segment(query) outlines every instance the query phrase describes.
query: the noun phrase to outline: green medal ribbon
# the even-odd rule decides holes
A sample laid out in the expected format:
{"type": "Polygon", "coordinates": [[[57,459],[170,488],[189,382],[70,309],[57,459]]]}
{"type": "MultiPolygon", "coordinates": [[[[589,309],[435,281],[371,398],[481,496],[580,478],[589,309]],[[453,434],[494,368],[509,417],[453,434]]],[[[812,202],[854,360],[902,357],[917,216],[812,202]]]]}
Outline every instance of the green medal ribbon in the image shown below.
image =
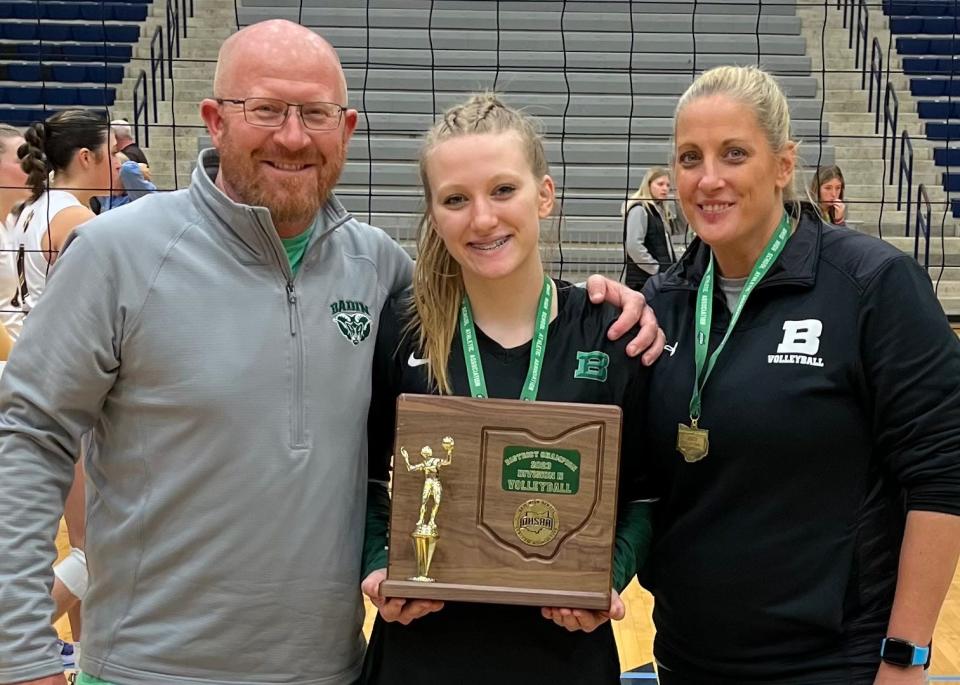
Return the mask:
{"type": "MultiPolygon", "coordinates": [[[[527,376],[520,395],[520,400],[531,401],[536,400],[546,347],[553,295],[552,284],[548,276],[544,276],[544,281],[539,300],[527,376]]],[[[461,306],[459,325],[471,396],[477,398],[487,398],[488,394],[473,321],[472,311],[468,297],[464,295],[461,306]]]]}
{"type": "Polygon", "coordinates": [[[727,343],[751,293],[767,273],[783,250],[791,233],[791,221],[789,215],[784,213],[783,218],[752,269],[744,286],[723,338],[708,360],[707,355],[712,317],[714,282],[714,258],[711,250],[709,263],[698,290],[695,324],[695,356],[696,372],[693,392],[689,407],[692,426],[696,427],[701,414],[702,398],[703,390],[719,356],[727,343]]]}

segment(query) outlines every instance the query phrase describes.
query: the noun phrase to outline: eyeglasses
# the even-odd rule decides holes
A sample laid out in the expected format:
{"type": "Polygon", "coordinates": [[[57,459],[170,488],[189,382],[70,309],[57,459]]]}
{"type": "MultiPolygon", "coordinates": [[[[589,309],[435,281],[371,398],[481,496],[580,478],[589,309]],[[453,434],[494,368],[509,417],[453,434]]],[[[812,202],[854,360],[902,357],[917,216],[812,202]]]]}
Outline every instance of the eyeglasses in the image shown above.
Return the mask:
{"type": "Polygon", "coordinates": [[[257,98],[238,99],[216,98],[218,104],[228,103],[242,105],[245,122],[255,126],[276,128],[283,125],[287,119],[291,108],[297,108],[302,124],[308,129],[320,131],[332,130],[339,127],[345,108],[339,104],[326,102],[290,103],[276,99],[255,97],[257,98]]]}

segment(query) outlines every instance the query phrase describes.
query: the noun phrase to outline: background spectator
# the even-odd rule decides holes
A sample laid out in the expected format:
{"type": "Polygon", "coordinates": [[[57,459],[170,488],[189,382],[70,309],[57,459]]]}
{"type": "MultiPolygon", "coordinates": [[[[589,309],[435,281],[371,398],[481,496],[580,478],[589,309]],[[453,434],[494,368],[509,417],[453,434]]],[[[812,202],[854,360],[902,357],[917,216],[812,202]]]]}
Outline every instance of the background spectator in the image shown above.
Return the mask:
{"type": "Polygon", "coordinates": [[[834,225],[846,225],[846,210],[844,200],[845,181],[841,169],[836,165],[824,167],[820,167],[817,171],[811,184],[810,193],[812,198],[816,198],[822,216],[834,225]]]}
{"type": "Polygon", "coordinates": [[[669,170],[657,166],[648,170],[638,189],[624,205],[622,210],[626,218],[624,232],[624,238],[627,255],[625,275],[625,283],[630,287],[637,290],[641,289],[649,277],[666,268],[677,260],[671,237],[677,219],[669,198],[671,188],[669,170]]]}
{"type": "Polygon", "coordinates": [[[119,152],[115,155],[118,166],[115,173],[112,177],[113,194],[105,196],[98,196],[91,199],[90,207],[96,214],[125,205],[147,194],[157,191],[157,187],[150,179],[150,170],[148,165],[129,160],[124,153],[119,152]]]}
{"type": "Polygon", "coordinates": [[[132,135],[132,131],[129,122],[123,119],[111,120],[111,129],[117,140],[117,150],[124,153],[129,160],[143,164],[148,165],[149,163],[145,154],[136,144],[132,135]]]}

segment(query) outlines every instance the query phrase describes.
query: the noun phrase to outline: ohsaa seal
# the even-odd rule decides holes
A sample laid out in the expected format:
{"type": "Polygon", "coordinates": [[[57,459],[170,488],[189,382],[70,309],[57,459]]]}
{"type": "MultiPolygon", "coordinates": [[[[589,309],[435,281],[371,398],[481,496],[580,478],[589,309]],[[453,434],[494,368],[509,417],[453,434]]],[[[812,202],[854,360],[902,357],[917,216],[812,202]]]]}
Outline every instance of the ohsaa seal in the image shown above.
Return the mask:
{"type": "Polygon", "coordinates": [[[556,508],[546,500],[538,499],[531,499],[521,504],[516,511],[514,519],[514,529],[518,537],[526,544],[532,546],[542,546],[553,540],[559,532],[559,522],[556,508]]]}

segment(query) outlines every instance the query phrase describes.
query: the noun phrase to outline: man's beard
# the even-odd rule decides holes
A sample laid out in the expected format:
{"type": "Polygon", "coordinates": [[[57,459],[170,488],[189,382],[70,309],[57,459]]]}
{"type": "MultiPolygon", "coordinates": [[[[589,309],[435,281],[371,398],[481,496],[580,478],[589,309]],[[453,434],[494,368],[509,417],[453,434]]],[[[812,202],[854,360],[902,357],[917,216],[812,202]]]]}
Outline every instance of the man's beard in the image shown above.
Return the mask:
{"type": "Polygon", "coordinates": [[[241,151],[232,145],[229,131],[226,127],[221,135],[220,158],[220,169],[225,185],[232,189],[242,203],[267,208],[275,225],[311,222],[336,185],[343,167],[345,156],[345,149],[341,146],[335,158],[325,157],[315,148],[308,154],[293,154],[281,152],[264,156],[262,148],[249,153],[241,151]],[[293,178],[277,181],[265,179],[259,159],[265,157],[279,163],[298,164],[312,164],[316,180],[315,186],[308,178],[293,178]]]}

